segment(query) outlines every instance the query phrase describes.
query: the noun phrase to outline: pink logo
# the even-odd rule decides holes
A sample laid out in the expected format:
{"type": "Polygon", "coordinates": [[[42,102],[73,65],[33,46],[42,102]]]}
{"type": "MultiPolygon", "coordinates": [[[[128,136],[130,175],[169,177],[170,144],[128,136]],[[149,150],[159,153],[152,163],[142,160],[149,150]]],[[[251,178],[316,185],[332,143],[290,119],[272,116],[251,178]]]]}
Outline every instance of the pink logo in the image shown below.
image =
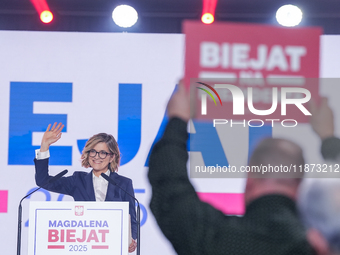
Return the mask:
{"type": "Polygon", "coordinates": [[[84,206],[75,206],[75,215],[78,216],[83,216],[84,212],[84,206]]]}

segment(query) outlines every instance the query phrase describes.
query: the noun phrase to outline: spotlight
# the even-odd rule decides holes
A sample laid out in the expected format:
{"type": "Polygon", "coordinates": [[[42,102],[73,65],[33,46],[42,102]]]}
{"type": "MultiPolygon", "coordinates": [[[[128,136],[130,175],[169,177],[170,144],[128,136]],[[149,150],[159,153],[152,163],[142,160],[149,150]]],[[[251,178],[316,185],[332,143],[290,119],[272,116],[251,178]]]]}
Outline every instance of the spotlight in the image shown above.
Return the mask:
{"type": "Polygon", "coordinates": [[[50,11],[46,10],[42,12],[41,11],[40,18],[42,22],[48,24],[46,23],[50,23],[53,19],[53,15],[50,11]]]}
{"type": "Polygon", "coordinates": [[[276,17],[277,21],[280,25],[288,27],[292,27],[297,25],[301,22],[303,13],[302,12],[297,6],[291,5],[284,5],[279,8],[276,13],[276,17]]]}
{"type": "Polygon", "coordinates": [[[50,10],[50,9],[46,1],[47,0],[30,0],[35,8],[40,17],[40,20],[44,23],[46,24],[51,22],[53,19],[53,15],[50,10]]]}
{"type": "Polygon", "coordinates": [[[218,0],[203,0],[203,8],[201,20],[204,24],[210,24],[214,22],[214,17],[217,1],[218,0]]]}
{"type": "Polygon", "coordinates": [[[213,23],[214,20],[214,16],[210,13],[204,13],[202,16],[201,21],[206,24],[210,24],[213,23]]]}
{"type": "Polygon", "coordinates": [[[137,22],[138,18],[138,14],[136,10],[132,7],[127,5],[121,5],[119,6],[118,6],[113,10],[112,15],[113,21],[119,26],[125,28],[131,27],[132,26],[137,22]]]}

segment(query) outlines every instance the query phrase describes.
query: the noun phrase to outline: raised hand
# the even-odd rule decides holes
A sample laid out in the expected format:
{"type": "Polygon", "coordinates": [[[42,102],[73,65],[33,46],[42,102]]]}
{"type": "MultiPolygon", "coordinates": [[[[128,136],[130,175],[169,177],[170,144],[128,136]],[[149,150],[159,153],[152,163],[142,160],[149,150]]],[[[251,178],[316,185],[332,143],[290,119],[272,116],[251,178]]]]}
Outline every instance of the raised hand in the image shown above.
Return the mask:
{"type": "Polygon", "coordinates": [[[178,85],[177,91],[173,94],[168,103],[167,108],[167,113],[169,118],[176,117],[180,118],[185,121],[187,122],[190,118],[191,113],[190,112],[190,95],[186,88],[185,89],[184,80],[181,80],[178,85]]]}
{"type": "Polygon", "coordinates": [[[310,118],[310,123],[312,127],[315,132],[321,139],[325,139],[334,135],[334,121],[333,112],[329,106],[328,103],[328,99],[324,97],[323,97],[319,105],[314,101],[312,99],[310,102],[310,111],[312,115],[310,118]]]}
{"type": "Polygon", "coordinates": [[[49,124],[44,134],[42,139],[40,151],[43,152],[48,150],[50,145],[58,141],[61,137],[61,132],[64,126],[62,123],[59,123],[58,126],[56,121],[51,128],[51,124],[49,124]]]}

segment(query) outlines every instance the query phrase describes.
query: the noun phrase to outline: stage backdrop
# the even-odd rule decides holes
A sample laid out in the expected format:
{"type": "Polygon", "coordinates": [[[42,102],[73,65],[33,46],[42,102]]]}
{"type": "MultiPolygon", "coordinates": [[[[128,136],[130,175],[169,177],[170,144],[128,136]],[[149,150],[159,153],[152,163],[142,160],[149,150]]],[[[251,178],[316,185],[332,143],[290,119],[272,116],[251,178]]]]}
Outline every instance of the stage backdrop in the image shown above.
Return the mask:
{"type": "MultiPolygon", "coordinates": [[[[2,31],[0,35],[0,89],[0,140],[0,167],[1,171],[0,186],[0,244],[2,248],[2,254],[16,254],[17,210],[20,199],[36,187],[33,166],[34,150],[39,147],[43,132],[49,123],[62,121],[66,126],[61,139],[51,150],[50,173],[54,175],[67,168],[70,176],[75,170],[82,170],[79,158],[85,141],[94,134],[101,132],[111,133],[117,138],[122,154],[122,161],[119,173],[132,179],[136,196],[142,204],[141,250],[143,254],[174,254],[174,251],[159,229],[148,207],[151,195],[151,189],[147,179],[147,158],[150,148],[159,132],[160,126],[164,118],[166,103],[174,89],[176,83],[184,74],[184,35],[140,34],[67,33],[49,32],[16,32],[2,31]]],[[[339,77],[340,61],[339,36],[323,36],[321,42],[321,75],[325,77],[339,77]]],[[[192,179],[195,186],[200,193],[242,194],[244,187],[244,179],[192,179]]],[[[41,190],[23,202],[22,254],[27,255],[28,211],[29,201],[69,201],[73,198],[41,190]]],[[[298,128],[316,147],[306,148],[306,160],[319,157],[318,150],[319,142],[307,123],[298,128]]],[[[322,93],[331,96],[331,103],[336,101],[336,93],[331,93],[326,89],[322,93]]],[[[241,141],[249,139],[246,130],[237,136],[241,141]]],[[[273,136],[280,135],[280,129],[273,129],[273,136]]],[[[340,112],[336,111],[335,116],[338,121],[340,112]]]]}
{"type": "MultiPolygon", "coordinates": [[[[62,121],[65,125],[63,136],[51,150],[50,173],[54,175],[67,168],[70,176],[75,170],[83,170],[80,163],[81,152],[85,141],[93,135],[102,132],[111,133],[118,141],[122,155],[122,161],[118,173],[132,179],[136,196],[141,203],[142,215],[142,237],[141,248],[144,254],[166,254],[173,254],[171,246],[163,237],[148,207],[151,193],[147,175],[146,159],[151,145],[157,133],[165,112],[166,103],[173,91],[177,81],[183,76],[184,37],[180,35],[141,34],[63,33],[35,32],[0,32],[0,81],[1,91],[0,95],[1,113],[0,129],[1,137],[0,184],[1,208],[0,219],[1,225],[0,242],[3,254],[16,254],[17,209],[20,199],[35,187],[33,158],[35,149],[39,147],[43,132],[49,123],[62,121]]],[[[27,226],[29,201],[37,200],[56,201],[72,200],[72,198],[46,191],[37,193],[23,202],[22,255],[26,254],[27,240],[27,226]]]]}

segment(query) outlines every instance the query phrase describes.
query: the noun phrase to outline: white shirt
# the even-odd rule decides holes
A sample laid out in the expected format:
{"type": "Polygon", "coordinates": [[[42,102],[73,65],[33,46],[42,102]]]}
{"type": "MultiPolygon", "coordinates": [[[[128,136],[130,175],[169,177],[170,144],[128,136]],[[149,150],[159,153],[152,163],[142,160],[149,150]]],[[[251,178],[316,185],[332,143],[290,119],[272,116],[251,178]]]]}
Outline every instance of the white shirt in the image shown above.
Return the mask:
{"type": "MultiPolygon", "coordinates": [[[[96,201],[105,201],[106,196],[108,187],[108,181],[105,180],[102,176],[96,177],[92,171],[92,175],[93,185],[96,201]]],[[[40,149],[37,149],[36,151],[35,149],[36,159],[39,160],[45,159],[50,157],[50,153],[49,150],[44,152],[40,152],[40,149]]],[[[104,173],[108,176],[110,175],[110,170],[108,170],[104,173]]]]}
{"type": "MultiPolygon", "coordinates": [[[[106,196],[108,187],[108,181],[104,179],[101,175],[99,177],[95,176],[93,172],[92,171],[93,179],[93,183],[96,200],[97,201],[105,201],[106,196]]],[[[108,176],[110,175],[110,170],[108,170],[104,173],[108,176]]]]}

